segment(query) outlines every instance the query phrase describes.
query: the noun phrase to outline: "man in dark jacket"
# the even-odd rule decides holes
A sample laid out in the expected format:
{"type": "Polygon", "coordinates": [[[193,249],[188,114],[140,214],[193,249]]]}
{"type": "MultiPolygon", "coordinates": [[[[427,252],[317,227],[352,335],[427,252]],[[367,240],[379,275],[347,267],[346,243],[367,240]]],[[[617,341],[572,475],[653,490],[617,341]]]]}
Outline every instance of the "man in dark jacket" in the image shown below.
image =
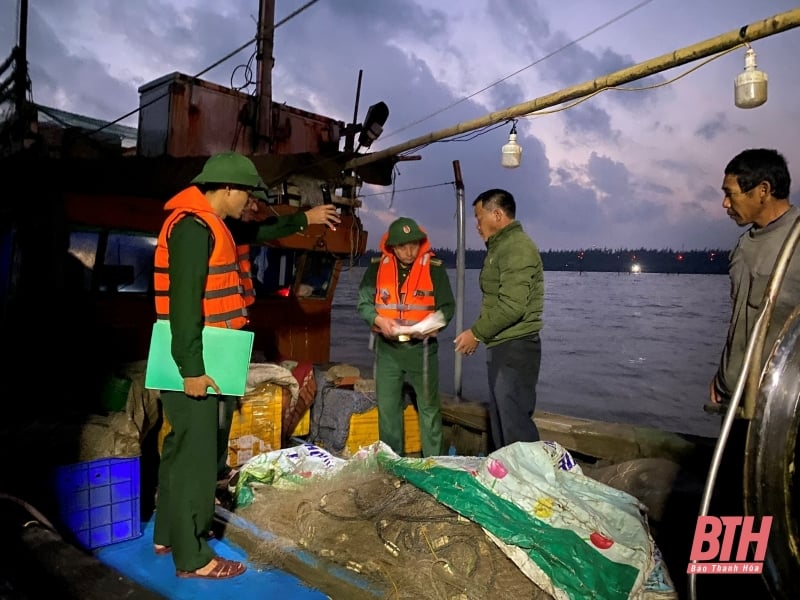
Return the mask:
{"type": "Polygon", "coordinates": [[[533,419],[536,402],[536,391],[541,359],[541,341],[539,335],[541,329],[544,300],[543,264],[537,247],[515,218],[516,206],[513,196],[503,189],[491,189],[480,194],[473,203],[478,232],[486,243],[487,252],[479,279],[482,295],[480,314],[472,327],[460,333],[454,340],[456,352],[471,356],[480,342],[486,343],[489,392],[489,417],[494,449],[519,441],[539,441],[539,433],[533,419]]]}

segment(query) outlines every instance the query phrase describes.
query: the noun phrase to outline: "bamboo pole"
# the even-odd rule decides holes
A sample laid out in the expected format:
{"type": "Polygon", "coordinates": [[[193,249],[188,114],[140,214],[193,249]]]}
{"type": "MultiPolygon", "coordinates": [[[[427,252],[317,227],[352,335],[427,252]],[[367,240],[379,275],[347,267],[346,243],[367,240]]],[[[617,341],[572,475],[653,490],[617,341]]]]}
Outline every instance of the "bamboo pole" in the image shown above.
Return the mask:
{"type": "Polygon", "coordinates": [[[800,26],[800,8],[796,8],[692,45],[612,73],[499,111],[412,139],[406,142],[372,153],[352,159],[346,163],[345,168],[354,168],[450,137],[472,131],[586,96],[601,90],[627,83],[731,49],[739,45],[789,30],[800,26]]]}

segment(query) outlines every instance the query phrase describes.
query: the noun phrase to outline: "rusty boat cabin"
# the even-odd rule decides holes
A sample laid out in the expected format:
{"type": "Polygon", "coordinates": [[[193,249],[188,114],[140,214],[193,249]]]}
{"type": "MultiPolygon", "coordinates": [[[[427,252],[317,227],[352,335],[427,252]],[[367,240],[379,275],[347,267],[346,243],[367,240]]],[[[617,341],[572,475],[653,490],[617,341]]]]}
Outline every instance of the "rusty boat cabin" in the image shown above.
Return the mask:
{"type": "Polygon", "coordinates": [[[42,107],[33,144],[23,152],[0,158],[0,173],[10,192],[0,212],[0,288],[3,300],[2,327],[6,353],[3,370],[10,421],[63,412],[82,411],[94,404],[109,374],[120,364],[146,359],[155,312],[153,294],[153,257],[158,233],[167,213],[162,207],[171,196],[187,186],[211,154],[233,148],[251,156],[269,190],[268,199],[275,216],[301,211],[326,200],[321,186],[329,188],[342,220],[336,231],[317,225],[290,236],[250,247],[257,298],[249,310],[249,329],[255,332],[253,360],[273,361],[288,360],[324,363],[329,361],[332,303],[340,271],[365,251],[367,236],[355,211],[361,203],[351,193],[360,183],[390,184],[393,161],[377,163],[357,173],[343,171],[344,163],[353,155],[338,150],[345,123],[284,105],[271,104],[270,154],[251,153],[254,126],[247,119],[254,97],[175,72],[140,88],[139,128],[101,127],[96,121],[42,107]],[[123,146],[124,136],[135,137],[134,147],[123,146]]]}

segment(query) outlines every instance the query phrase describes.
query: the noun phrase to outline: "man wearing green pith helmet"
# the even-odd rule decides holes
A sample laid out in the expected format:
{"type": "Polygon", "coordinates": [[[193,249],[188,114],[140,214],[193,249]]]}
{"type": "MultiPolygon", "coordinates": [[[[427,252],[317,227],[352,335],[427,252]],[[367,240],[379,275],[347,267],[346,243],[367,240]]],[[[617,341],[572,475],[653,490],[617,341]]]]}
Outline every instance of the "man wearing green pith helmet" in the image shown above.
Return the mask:
{"type": "Polygon", "coordinates": [[[437,311],[441,311],[445,325],[453,318],[455,303],[447,273],[442,261],[434,257],[427,234],[413,219],[402,217],[392,223],[380,242],[381,256],[374,259],[363,275],[359,289],[358,312],[376,334],[375,359],[376,397],[378,408],[379,438],[397,453],[404,453],[403,384],[406,377],[416,393],[423,456],[436,456],[442,453],[442,431],[439,377],[437,331],[409,334],[398,333],[398,327],[414,325],[437,311]]]}
{"type": "MultiPolygon", "coordinates": [[[[206,326],[240,329],[247,324],[247,304],[243,295],[236,245],[224,218],[242,219],[245,213],[254,209],[253,196],[262,190],[263,182],[251,159],[235,152],[223,152],[209,158],[190,186],[166,202],[165,210],[170,211],[160,231],[155,253],[154,286],[157,318],[169,320],[172,336],[172,356],[183,378],[183,391],[161,391],[160,395],[166,417],[172,427],[163,442],[159,471],[154,534],[154,551],[160,555],[171,555],[178,578],[222,579],[238,576],[246,570],[242,563],[216,556],[207,541],[214,513],[215,493],[220,450],[216,441],[223,438],[226,448],[229,423],[219,428],[219,401],[232,412],[234,398],[207,394],[208,387],[220,393],[217,383],[205,371],[202,353],[202,329],[206,326]]],[[[289,234],[284,221],[260,227],[253,241],[260,242],[289,234]]],[[[335,214],[328,217],[330,226],[339,221],[335,214]]],[[[294,219],[311,222],[310,218],[301,216],[294,219]]]]}

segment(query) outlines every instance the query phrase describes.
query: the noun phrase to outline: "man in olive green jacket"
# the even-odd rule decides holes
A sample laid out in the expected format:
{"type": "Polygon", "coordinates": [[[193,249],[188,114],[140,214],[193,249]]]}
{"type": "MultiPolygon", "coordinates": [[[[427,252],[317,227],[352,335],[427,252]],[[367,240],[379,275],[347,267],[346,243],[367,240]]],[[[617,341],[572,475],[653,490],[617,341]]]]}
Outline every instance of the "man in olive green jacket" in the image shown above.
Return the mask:
{"type": "Polygon", "coordinates": [[[460,333],[454,340],[456,352],[471,356],[480,342],[486,343],[489,392],[488,408],[493,445],[496,449],[518,441],[539,441],[539,433],[533,419],[536,401],[536,391],[541,359],[541,344],[539,333],[542,328],[542,317],[544,302],[543,264],[537,247],[515,218],[516,206],[513,195],[502,189],[491,189],[480,194],[473,203],[478,232],[487,245],[487,252],[479,279],[482,295],[480,315],[472,327],[460,333]]]}

